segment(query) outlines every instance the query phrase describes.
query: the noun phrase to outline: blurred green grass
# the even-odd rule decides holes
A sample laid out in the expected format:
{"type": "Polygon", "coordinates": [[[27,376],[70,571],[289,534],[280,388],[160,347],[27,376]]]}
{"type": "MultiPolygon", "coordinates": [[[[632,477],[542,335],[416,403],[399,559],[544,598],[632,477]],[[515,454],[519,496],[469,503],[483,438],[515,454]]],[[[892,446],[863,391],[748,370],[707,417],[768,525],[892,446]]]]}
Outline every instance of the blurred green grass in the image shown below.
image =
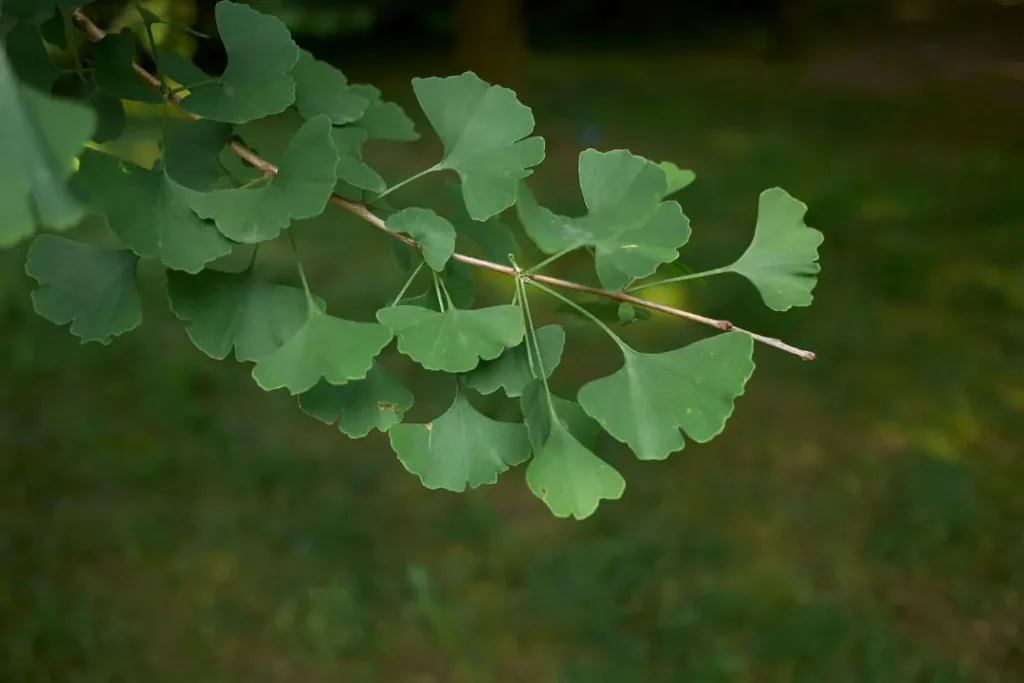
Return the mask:
{"type": "MultiPolygon", "coordinates": [[[[1004,97],[1001,84],[919,78],[894,91],[833,81],[812,68],[659,55],[538,59],[528,95],[549,148],[533,187],[555,210],[576,211],[575,156],[585,146],[620,147],[697,170],[699,180],[680,197],[695,230],[685,261],[696,268],[729,262],[750,238],[759,190],[777,183],[810,205],[809,223],[824,231],[823,274],[812,308],[781,315],[765,310],[748,284],[731,278],[678,290],[685,305],[818,351],[813,365],[758,348],[758,371],[724,435],[659,463],[635,463],[609,442],[602,450],[627,476],[627,494],[582,524],[553,520],[513,470],[496,486],[462,495],[427,491],[399,465],[379,433],[356,443],[301,414],[286,395],[259,392],[244,367],[210,360],[193,348],[163,302],[162,282],[154,272],[144,279],[146,325],[108,347],[85,346],[31,313],[21,249],[0,254],[0,559],[0,681],[587,681],[781,682],[786,681],[1004,681],[1024,678],[1024,468],[1020,463],[1024,286],[1020,240],[1024,222],[1024,106],[1004,97]]],[[[325,217],[298,226],[300,248],[318,292],[351,318],[367,318],[402,285],[385,238],[332,207],[325,217]]],[[[577,352],[558,370],[555,387],[564,394],[617,362],[604,340],[573,320],[563,321],[577,352]]],[[[429,163],[438,146],[428,137],[407,150],[382,145],[370,157],[392,182],[429,163]]],[[[624,332],[640,348],[666,348],[708,332],[657,316],[624,332]]],[[[437,415],[449,391],[392,354],[386,362],[418,390],[412,420],[437,415]]],[[[405,72],[351,73],[412,106],[405,72]]],[[[284,245],[263,249],[259,266],[277,279],[295,279],[284,245]]],[[[431,204],[441,180],[431,179],[395,198],[431,204]]],[[[481,301],[507,299],[507,283],[483,277],[481,301]]],[[[585,261],[567,259],[560,272],[587,279],[585,261]]],[[[496,415],[515,409],[505,401],[483,402],[496,415]]],[[[556,318],[551,305],[540,308],[538,324],[556,318]]]]}

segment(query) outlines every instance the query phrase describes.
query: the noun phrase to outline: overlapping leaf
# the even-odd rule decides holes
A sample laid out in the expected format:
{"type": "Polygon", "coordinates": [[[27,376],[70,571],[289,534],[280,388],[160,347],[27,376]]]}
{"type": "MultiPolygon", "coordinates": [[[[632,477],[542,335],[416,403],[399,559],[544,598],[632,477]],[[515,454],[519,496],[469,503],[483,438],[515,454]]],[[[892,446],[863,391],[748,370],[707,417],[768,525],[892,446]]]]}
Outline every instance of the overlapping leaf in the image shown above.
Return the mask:
{"type": "Polygon", "coordinates": [[[466,209],[465,202],[459,187],[455,182],[446,182],[445,187],[449,200],[450,212],[449,216],[457,234],[475,243],[484,257],[497,263],[507,263],[509,255],[519,256],[519,249],[514,236],[508,226],[501,222],[497,216],[481,221],[473,220],[466,209]]]}
{"type": "Polygon", "coordinates": [[[334,385],[322,380],[310,390],[299,396],[299,405],[304,412],[330,425],[338,422],[340,431],[352,438],[363,438],[374,428],[386,432],[401,421],[404,414],[413,404],[413,396],[411,392],[378,364],[374,364],[364,379],[347,382],[343,385],[334,385]]]}
{"type": "Polygon", "coordinates": [[[453,225],[429,209],[410,207],[390,216],[386,222],[386,226],[393,231],[409,235],[420,245],[424,260],[431,269],[439,272],[443,270],[454,251],[456,234],[453,225]]]}
{"type": "Polygon", "coordinates": [[[305,322],[280,348],[258,360],[252,374],[258,385],[266,391],[285,388],[292,394],[304,393],[313,387],[322,378],[331,384],[339,385],[364,378],[372,367],[374,359],[391,340],[392,334],[385,326],[375,323],[355,322],[328,315],[323,307],[311,303],[305,322]]]}
{"type": "Polygon", "coordinates": [[[556,516],[584,519],[595,512],[602,499],[619,499],[625,488],[625,482],[620,473],[590,451],[599,431],[574,403],[553,397],[551,403],[541,383],[536,381],[526,387],[521,403],[534,454],[526,473],[527,484],[533,493],[543,501],[556,516]],[[581,440],[590,444],[586,447],[581,440]]]}
{"type": "Polygon", "coordinates": [[[424,486],[430,489],[444,489],[459,492],[482,485],[495,483],[501,473],[529,458],[530,448],[525,426],[521,423],[508,423],[495,421],[478,412],[460,392],[447,412],[428,424],[398,424],[390,429],[391,444],[405,468],[420,478],[424,486]]]}
{"type": "Polygon", "coordinates": [[[662,201],[668,192],[666,173],[660,166],[624,150],[605,152],[588,149],[581,153],[579,159],[579,179],[588,214],[580,218],[562,217],[539,205],[524,184],[521,188],[517,211],[526,232],[543,252],[550,254],[587,245],[594,247],[597,272],[603,285],[610,289],[619,289],[632,279],[652,275],[659,265],[678,259],[678,249],[688,241],[690,233],[689,221],[675,201],[662,201]]]}
{"type": "Polygon", "coordinates": [[[525,331],[520,310],[517,306],[507,305],[471,310],[463,310],[452,307],[443,312],[413,306],[399,305],[381,309],[377,313],[377,319],[393,331],[398,339],[398,350],[411,358],[427,369],[448,372],[467,372],[475,368],[481,360],[491,360],[499,356],[504,349],[519,344],[524,337],[525,331]]]}
{"type": "Polygon", "coordinates": [[[370,99],[362,95],[359,90],[349,85],[348,80],[342,72],[330,64],[316,59],[307,51],[301,49],[299,59],[290,73],[295,81],[295,105],[302,117],[307,119],[317,115],[327,115],[333,124],[340,125],[358,120],[366,111],[370,104],[370,99]]]}
{"type": "Polygon", "coordinates": [[[685,446],[680,428],[694,441],[706,442],[721,432],[734,407],[734,399],[742,394],[746,383],[753,371],[752,339],[743,332],[729,332],[703,340],[677,350],[656,354],[639,353],[623,344],[624,366],[615,373],[584,385],[578,393],[579,404],[611,435],[628,445],[639,458],[645,460],[660,460],[685,446]]]}
{"type": "Polygon", "coordinates": [[[680,169],[675,163],[665,161],[658,164],[664,171],[666,175],[667,186],[665,196],[669,196],[678,192],[692,184],[696,178],[696,174],[691,170],[680,169]]]}
{"type": "Polygon", "coordinates": [[[111,338],[132,330],[141,323],[142,315],[135,283],[136,256],[129,251],[103,248],[79,243],[54,235],[39,235],[27,252],[26,273],[38,282],[40,286],[31,293],[35,309],[42,317],[60,326],[72,322],[70,331],[84,342],[95,341],[107,344],[111,338]]]}
{"type": "MultiPolygon", "coordinates": [[[[465,376],[466,385],[486,395],[502,389],[508,397],[519,397],[530,383],[534,381],[527,352],[527,347],[525,342],[507,349],[495,360],[481,362],[478,367],[465,376]]],[[[541,362],[545,377],[549,377],[560,363],[565,341],[565,332],[559,325],[547,325],[536,330],[541,362]]]]}
{"type": "Polygon", "coordinates": [[[57,8],[71,9],[83,4],[78,0],[4,0],[2,7],[4,14],[35,23],[41,22],[51,17],[57,8]]]}
{"type": "Polygon", "coordinates": [[[461,178],[466,207],[473,219],[482,221],[512,206],[516,199],[518,181],[532,173],[531,168],[544,159],[544,140],[539,137],[528,137],[535,127],[532,110],[519,102],[514,92],[506,88],[489,85],[470,71],[454,77],[413,79],[413,89],[425,114],[444,145],[445,152],[439,168],[455,170],[461,178]]]}
{"type": "Polygon", "coordinates": [[[362,190],[379,193],[386,189],[386,183],[377,172],[362,160],[362,147],[367,139],[367,131],[361,128],[351,126],[339,127],[332,127],[331,135],[339,157],[336,172],[337,178],[342,182],[362,190]]]}
{"type": "Polygon", "coordinates": [[[237,361],[257,361],[281,347],[306,321],[308,309],[306,297],[302,290],[257,279],[251,269],[240,273],[206,270],[194,276],[172,271],[168,272],[168,295],[172,311],[181,319],[188,321],[186,329],[191,341],[202,351],[215,359],[225,359],[233,347],[237,361]]]}
{"type": "Polygon", "coordinates": [[[824,238],[821,232],[807,226],[803,220],[808,207],[780,188],[772,188],[761,193],[757,221],[753,240],[740,259],[723,270],[730,270],[746,277],[757,287],[765,304],[774,310],[785,311],[795,306],[807,306],[811,304],[820,266],[817,261],[818,249],[824,238]]]}
{"type": "Polygon", "coordinates": [[[144,81],[133,68],[136,51],[134,35],[130,29],[124,28],[121,32],[108,34],[94,46],[95,54],[93,65],[96,84],[108,92],[122,99],[153,103],[163,102],[163,95],[144,81]]]}
{"type": "Polygon", "coordinates": [[[28,23],[16,23],[3,37],[3,44],[10,66],[21,82],[44,93],[50,93],[54,83],[61,73],[51,61],[45,44],[38,28],[28,23]]]}
{"type": "MultiPolygon", "coordinates": [[[[216,121],[240,123],[281,112],[296,100],[296,84],[291,72],[299,58],[299,48],[292,39],[286,25],[276,18],[259,12],[244,4],[221,0],[215,7],[217,26],[227,54],[228,63],[222,76],[213,82],[198,84],[186,77],[182,83],[187,86],[196,84],[182,102],[182,107],[185,111],[216,121]]],[[[170,74],[178,81],[180,69],[170,74]]],[[[190,70],[188,76],[195,77],[195,72],[190,70]]]]}
{"type": "Polygon", "coordinates": [[[351,90],[356,94],[367,99],[370,103],[362,116],[354,125],[359,128],[365,130],[369,139],[377,139],[399,141],[410,141],[417,140],[419,136],[412,121],[405,113],[399,105],[381,100],[381,92],[374,86],[359,84],[351,86],[351,90]]]}
{"type": "Polygon", "coordinates": [[[224,189],[203,193],[191,193],[189,201],[192,208],[203,218],[213,219],[222,233],[237,242],[252,243],[273,239],[295,219],[310,218],[323,212],[335,185],[338,156],[331,139],[329,119],[325,116],[318,116],[309,120],[296,132],[282,158],[277,175],[261,187],[224,189]]]}
{"type": "Polygon", "coordinates": [[[0,50],[0,130],[3,136],[3,150],[0,154],[0,206],[5,211],[0,225],[0,247],[12,245],[31,235],[37,222],[50,229],[66,229],[77,223],[83,214],[83,207],[67,190],[65,183],[72,169],[72,160],[89,139],[95,128],[95,116],[91,109],[83,105],[48,96],[28,87],[17,84],[4,52],[0,50]]]}

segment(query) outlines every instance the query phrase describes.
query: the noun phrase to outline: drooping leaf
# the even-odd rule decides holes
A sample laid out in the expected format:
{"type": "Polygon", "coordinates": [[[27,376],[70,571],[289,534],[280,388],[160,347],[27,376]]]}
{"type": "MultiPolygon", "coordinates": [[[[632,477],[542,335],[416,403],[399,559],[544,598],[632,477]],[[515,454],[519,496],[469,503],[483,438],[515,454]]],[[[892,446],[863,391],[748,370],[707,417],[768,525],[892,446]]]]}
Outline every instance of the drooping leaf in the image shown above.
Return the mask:
{"type": "Polygon", "coordinates": [[[308,119],[318,115],[327,115],[333,124],[340,125],[358,120],[371,104],[369,98],[362,96],[358,90],[349,85],[347,79],[343,73],[332,65],[316,59],[307,50],[300,50],[300,57],[290,73],[295,81],[295,105],[302,117],[308,119]]]}
{"type": "Polygon", "coordinates": [[[640,353],[622,344],[624,364],[617,372],[584,385],[578,393],[579,404],[612,436],[628,445],[641,460],[660,460],[684,447],[681,429],[695,442],[706,442],[721,432],[754,369],[752,339],[743,332],[727,332],[676,350],[657,354],[640,353]]]}
{"type": "Polygon", "coordinates": [[[38,27],[28,23],[18,23],[3,36],[4,45],[10,65],[20,81],[44,93],[49,93],[60,72],[50,59],[38,27]]]}
{"type": "Polygon", "coordinates": [[[666,161],[659,164],[666,174],[667,186],[665,197],[669,196],[678,192],[692,184],[696,178],[696,174],[691,170],[681,169],[672,162],[666,161]]]}
{"type": "Polygon", "coordinates": [[[95,114],[86,106],[46,95],[28,87],[18,85],[10,68],[5,53],[0,50],[0,129],[4,141],[0,158],[0,206],[5,210],[0,225],[0,247],[10,246],[33,234],[36,222],[51,229],[66,229],[76,224],[83,215],[83,207],[67,190],[65,183],[71,172],[73,159],[89,139],[95,128],[95,114]]]}
{"type": "Polygon", "coordinates": [[[150,169],[145,169],[107,154],[89,149],[82,154],[80,167],[72,186],[85,197],[92,208],[105,216],[112,230],[140,257],[158,257],[169,268],[197,273],[209,262],[230,253],[232,244],[221,235],[213,224],[202,220],[189,208],[187,191],[169,177],[159,162],[150,169]]]}
{"type": "Polygon", "coordinates": [[[668,189],[665,171],[658,165],[624,150],[605,152],[588,149],[579,155],[579,180],[588,215],[578,218],[567,218],[556,214],[538,204],[524,184],[521,188],[517,211],[526,232],[543,252],[553,254],[563,250],[587,246],[594,247],[597,273],[605,289],[620,289],[632,279],[645,277],[654,273],[659,265],[679,258],[678,249],[688,241],[690,234],[689,221],[676,201],[662,201],[668,189]]]}
{"type": "Polygon", "coordinates": [[[522,399],[523,412],[535,453],[526,471],[526,480],[531,491],[547,505],[554,515],[561,517],[573,516],[577,519],[584,519],[595,512],[602,499],[619,499],[625,488],[625,482],[620,473],[597,456],[581,443],[580,438],[589,439],[594,433],[593,427],[586,421],[576,417],[579,438],[571,431],[572,425],[564,416],[572,414],[571,402],[563,401],[554,409],[539,382],[534,382],[526,389],[522,399]]]}
{"type": "MultiPolygon", "coordinates": [[[[534,378],[531,373],[525,340],[519,345],[507,349],[495,360],[481,362],[478,367],[465,376],[466,385],[486,395],[494,392],[501,388],[508,397],[519,397],[534,378]]],[[[565,342],[565,332],[559,325],[547,325],[536,330],[544,376],[549,378],[560,362],[565,342]]]]}
{"type": "Polygon", "coordinates": [[[331,135],[339,156],[337,168],[337,178],[341,181],[359,189],[375,193],[383,192],[386,187],[386,183],[377,172],[362,160],[362,147],[368,136],[364,129],[350,126],[342,127],[332,127],[331,135]]]}
{"type": "Polygon", "coordinates": [[[151,103],[158,103],[163,101],[162,95],[142,79],[134,69],[133,65],[136,54],[136,47],[134,35],[131,29],[125,28],[120,33],[110,33],[94,45],[95,55],[93,66],[96,84],[101,88],[122,99],[151,103]]]}
{"type": "Polygon", "coordinates": [[[37,237],[27,252],[26,273],[40,284],[32,293],[33,304],[38,314],[60,326],[72,322],[70,330],[84,342],[95,341],[106,344],[114,337],[133,329],[141,323],[142,314],[135,279],[136,256],[129,251],[104,248],[78,243],[59,236],[43,234],[37,237]]]}
{"type": "MultiPolygon", "coordinates": [[[[540,380],[532,380],[525,388],[520,399],[520,403],[532,448],[537,452],[542,448],[550,433],[552,420],[545,388],[540,380]]],[[[595,448],[601,429],[600,425],[584,411],[578,403],[552,394],[550,398],[556,414],[563,424],[578,441],[591,451],[595,448]]]]}
{"type": "Polygon", "coordinates": [[[795,306],[807,306],[811,304],[820,266],[818,262],[818,248],[825,238],[821,232],[807,226],[803,220],[808,207],[780,188],[772,188],[761,193],[757,221],[753,240],[740,259],[726,269],[743,275],[757,287],[765,304],[773,310],[785,311],[795,306]]]}
{"type": "Polygon", "coordinates": [[[445,187],[449,200],[450,218],[457,234],[470,240],[476,244],[485,258],[503,264],[508,262],[509,254],[519,257],[519,249],[511,230],[495,216],[483,222],[474,220],[469,215],[459,186],[455,182],[445,181],[445,187]]]}
{"type": "Polygon", "coordinates": [[[525,333],[522,317],[518,306],[506,305],[470,310],[463,310],[452,307],[443,312],[412,306],[401,305],[381,309],[377,313],[377,319],[392,330],[398,339],[398,350],[411,358],[427,369],[448,372],[467,372],[476,367],[481,360],[491,360],[499,356],[505,348],[514,346],[521,342],[525,333]]]}
{"type": "MultiPolygon", "coordinates": [[[[290,72],[299,58],[299,48],[292,39],[286,25],[275,17],[261,13],[244,4],[221,0],[215,7],[217,26],[227,54],[228,64],[222,76],[214,82],[194,86],[182,101],[182,107],[185,111],[216,121],[240,123],[281,112],[296,100],[296,83],[290,72]]],[[[184,80],[171,76],[185,85],[191,85],[188,77],[184,80]]]]}
{"type": "Polygon", "coordinates": [[[318,116],[309,120],[296,132],[282,158],[277,175],[260,187],[223,189],[204,193],[191,193],[189,201],[192,208],[203,218],[213,219],[222,233],[237,242],[254,243],[276,238],[294,219],[311,218],[323,212],[335,185],[338,156],[331,139],[329,119],[325,116],[318,116]]]}
{"type": "Polygon", "coordinates": [[[302,410],[311,416],[327,424],[338,422],[340,431],[352,438],[363,438],[375,428],[382,432],[386,432],[401,421],[404,414],[413,404],[413,393],[375,362],[364,379],[352,381],[340,386],[334,385],[322,380],[311,389],[299,396],[299,404],[302,410]]]}
{"type": "Polygon", "coordinates": [[[454,77],[413,79],[413,89],[425,114],[444,145],[445,153],[438,167],[456,171],[461,178],[463,194],[468,212],[473,219],[482,221],[512,206],[516,199],[518,181],[532,173],[531,168],[544,159],[544,140],[539,137],[528,137],[535,127],[532,110],[519,102],[513,90],[487,84],[470,71],[454,77]]]}
{"type": "Polygon", "coordinates": [[[275,351],[294,335],[306,320],[308,305],[303,290],[257,279],[251,269],[239,274],[206,269],[196,276],[169,270],[167,291],[171,309],[178,318],[188,321],[187,332],[195,346],[211,357],[220,360],[228,356],[233,346],[238,362],[257,361],[275,351]]]}
{"type": "Polygon", "coordinates": [[[258,385],[267,391],[285,388],[293,395],[307,392],[322,378],[331,384],[341,385],[353,380],[363,379],[372,367],[374,359],[391,340],[392,334],[385,326],[375,323],[355,322],[328,315],[320,305],[311,305],[305,322],[280,348],[258,360],[252,374],[258,385]]]}
{"type": "Polygon", "coordinates": [[[427,489],[444,489],[459,492],[482,485],[496,483],[499,474],[529,458],[530,449],[525,426],[520,423],[508,423],[495,421],[479,413],[468,401],[461,392],[447,412],[428,424],[396,424],[390,431],[391,444],[405,468],[420,478],[427,489]]]}
{"type": "Polygon", "coordinates": [[[428,266],[435,271],[442,271],[455,249],[456,231],[449,222],[429,209],[410,207],[390,216],[385,222],[387,227],[393,231],[409,235],[420,245],[424,259],[428,266]]]}
{"type": "Polygon", "coordinates": [[[354,125],[366,131],[369,139],[377,139],[399,141],[413,141],[419,139],[419,135],[415,130],[414,123],[405,113],[400,106],[394,103],[383,101],[379,90],[371,85],[358,84],[351,86],[351,90],[356,94],[367,99],[370,103],[362,116],[354,125]]]}

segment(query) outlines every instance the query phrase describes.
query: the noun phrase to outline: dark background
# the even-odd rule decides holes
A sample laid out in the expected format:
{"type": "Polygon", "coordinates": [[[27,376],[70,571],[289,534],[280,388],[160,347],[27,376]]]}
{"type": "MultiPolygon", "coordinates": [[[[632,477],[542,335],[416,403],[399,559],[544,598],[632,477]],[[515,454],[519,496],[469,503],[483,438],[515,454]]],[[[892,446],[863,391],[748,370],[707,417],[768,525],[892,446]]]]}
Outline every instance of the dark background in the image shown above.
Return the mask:
{"type": "MultiPolygon", "coordinates": [[[[212,361],[194,348],[166,308],[160,273],[144,276],[146,324],[107,347],[86,345],[32,314],[21,248],[0,255],[0,680],[9,682],[394,681],[962,683],[1024,681],[1024,356],[1024,5],[1007,0],[571,1],[261,2],[252,3],[287,20],[301,45],[404,105],[424,135],[414,144],[378,143],[367,156],[390,183],[434,163],[440,149],[412,99],[408,78],[472,70],[516,89],[533,109],[549,152],[531,185],[542,201],[564,214],[580,210],[575,158],[584,147],[621,148],[696,170],[699,179],[679,197],[695,231],[683,259],[698,270],[732,261],[750,239],[759,191],[777,184],[809,204],[808,222],[826,235],[814,306],[781,314],[764,309],[750,284],[731,276],[650,291],[651,297],[783,338],[820,355],[811,365],[762,346],[754,354],[759,368],[723,435],[657,463],[637,463],[606,442],[602,451],[627,477],[626,495],[581,523],[553,519],[513,469],[497,485],[460,495],[428,491],[402,468],[379,433],[355,442],[300,413],[288,395],[261,392],[237,363],[212,361]]],[[[367,317],[403,283],[386,239],[339,210],[295,226],[316,290],[351,318],[367,317]]],[[[616,356],[602,335],[538,301],[540,318],[566,325],[571,350],[554,379],[563,394],[616,367],[616,356]]],[[[675,347],[708,331],[657,315],[624,331],[627,341],[646,351],[675,347]]],[[[392,352],[387,361],[417,392],[412,421],[437,416],[449,394],[392,352]]],[[[154,111],[138,106],[120,152],[141,160],[154,156],[154,111]]],[[[212,33],[212,2],[146,2],[152,10],[212,33]]],[[[159,38],[214,70],[223,59],[220,49],[171,32],[159,38]]],[[[259,268],[291,279],[294,265],[284,243],[261,250],[259,268]]],[[[435,206],[442,179],[430,177],[402,191],[401,200],[435,206]]],[[[481,274],[478,302],[508,300],[510,282],[481,274]]],[[[119,2],[89,10],[106,27],[133,17],[119,2]]],[[[583,258],[558,264],[565,277],[589,277],[583,258]]],[[[515,408],[496,399],[479,405],[495,416],[515,408]]]]}

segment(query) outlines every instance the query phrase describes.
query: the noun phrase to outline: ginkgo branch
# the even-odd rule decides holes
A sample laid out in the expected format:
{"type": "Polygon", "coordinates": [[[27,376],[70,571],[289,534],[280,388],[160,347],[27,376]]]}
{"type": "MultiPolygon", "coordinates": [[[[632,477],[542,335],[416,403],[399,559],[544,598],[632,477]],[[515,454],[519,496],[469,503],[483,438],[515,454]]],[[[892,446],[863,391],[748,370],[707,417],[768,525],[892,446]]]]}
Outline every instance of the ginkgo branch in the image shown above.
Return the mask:
{"type": "MultiPolygon", "coordinates": [[[[726,320],[719,320],[637,297],[622,291],[612,291],[537,273],[518,272],[513,267],[454,252],[450,259],[467,265],[550,286],[608,298],[695,322],[724,331],[740,331],[759,342],[794,355],[806,361],[816,360],[816,353],[787,344],[776,338],[758,334],[738,327],[726,320]]],[[[393,231],[364,204],[349,201],[336,194],[331,194],[330,202],[358,216],[385,233],[413,248],[419,249],[419,244],[407,236],[393,231]]],[[[228,146],[238,156],[265,175],[274,177],[278,169],[274,164],[262,158],[238,139],[233,139],[228,146]]],[[[79,7],[72,11],[73,22],[90,40],[99,41],[107,34],[88,18],[79,7]]],[[[133,63],[134,71],[154,89],[163,90],[161,80],[137,63],[133,63]]],[[[202,118],[192,113],[181,110],[181,97],[177,94],[168,94],[168,101],[190,118],[197,120],[202,118]]],[[[438,169],[433,167],[390,188],[377,198],[391,192],[413,179],[438,169]]]]}

